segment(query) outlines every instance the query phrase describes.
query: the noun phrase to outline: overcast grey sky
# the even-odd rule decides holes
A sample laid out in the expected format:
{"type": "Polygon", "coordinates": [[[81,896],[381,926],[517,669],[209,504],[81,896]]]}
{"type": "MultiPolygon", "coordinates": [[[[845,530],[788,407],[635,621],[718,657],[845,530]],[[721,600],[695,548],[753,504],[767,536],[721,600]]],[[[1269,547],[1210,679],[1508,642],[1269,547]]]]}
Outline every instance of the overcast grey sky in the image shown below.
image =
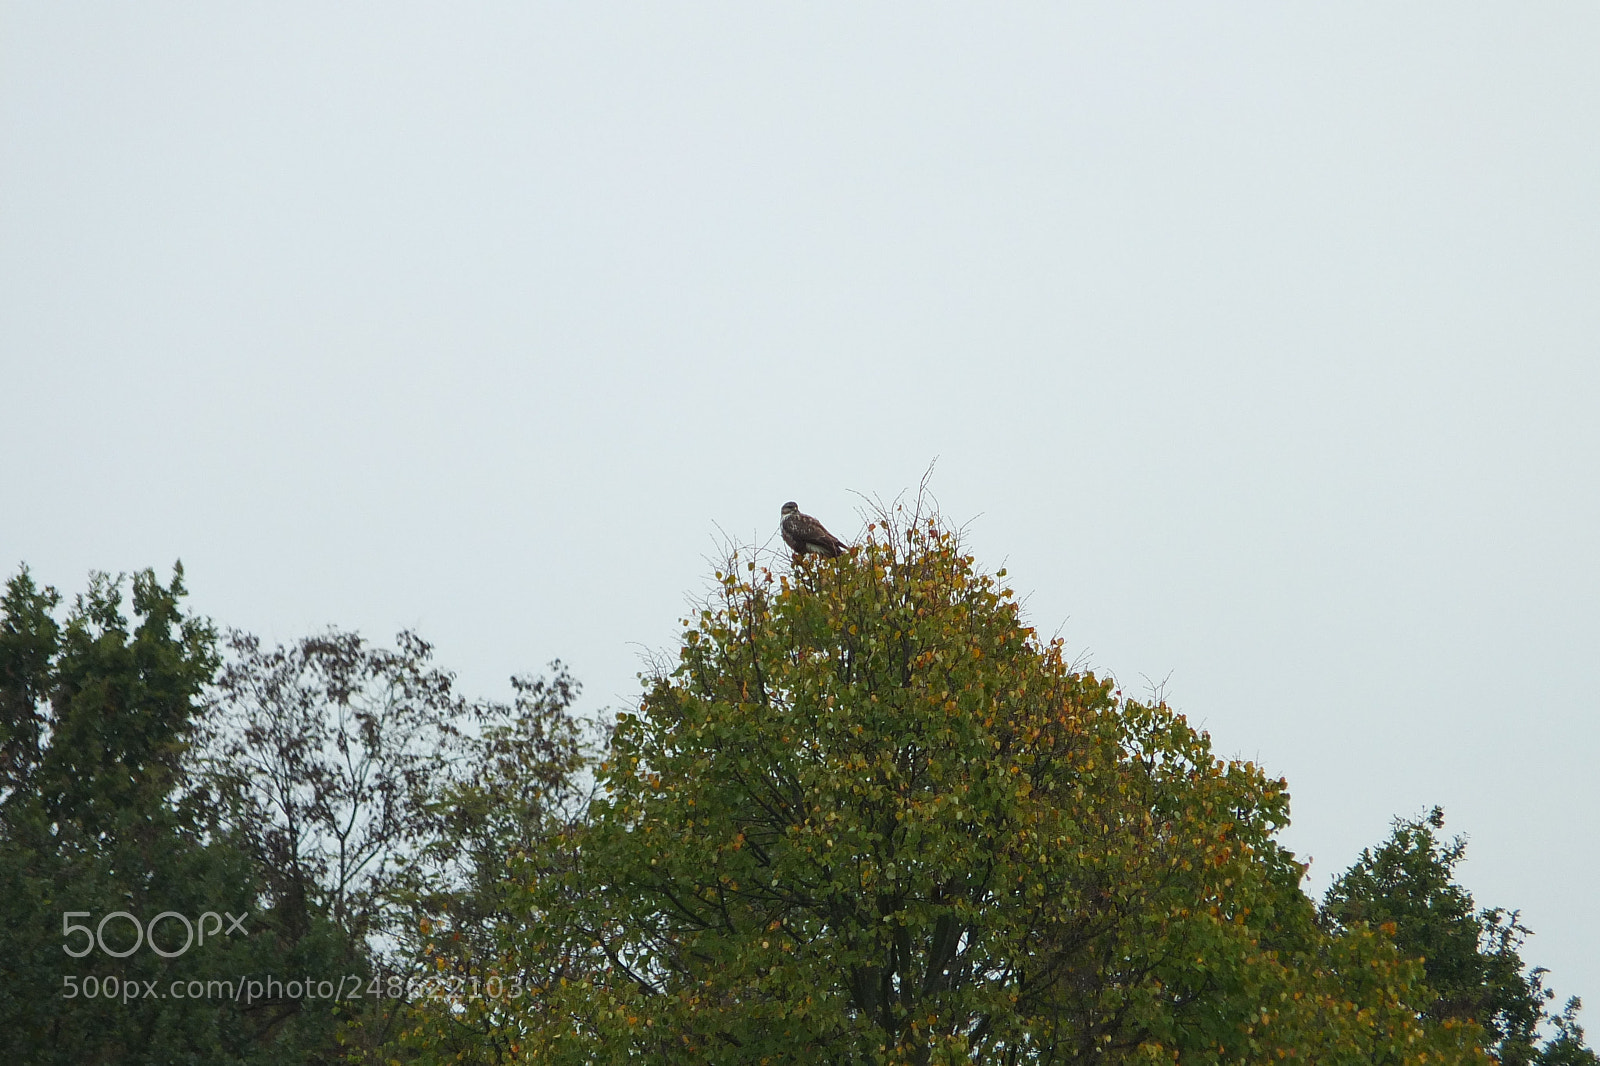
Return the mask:
{"type": "Polygon", "coordinates": [[[932,488],[988,567],[1006,564],[1036,623],[1138,692],[1153,678],[1218,744],[1290,778],[1296,822],[1287,834],[1320,888],[1401,815],[1438,803],[1472,843],[1464,878],[1483,903],[1520,907],[1557,989],[1599,1001],[1600,631],[1600,9],[1592,4],[1437,4],[773,5],[257,4],[0,3],[0,562],[76,592],[89,570],[185,564],[197,609],[280,640],[335,622],[379,638],[416,626],[473,692],[503,694],[506,675],[567,659],[596,708],[633,699],[641,649],[668,647],[721,535],[765,541],[789,498],[845,536],[858,529],[856,492],[894,495],[939,457],[932,488]]]}

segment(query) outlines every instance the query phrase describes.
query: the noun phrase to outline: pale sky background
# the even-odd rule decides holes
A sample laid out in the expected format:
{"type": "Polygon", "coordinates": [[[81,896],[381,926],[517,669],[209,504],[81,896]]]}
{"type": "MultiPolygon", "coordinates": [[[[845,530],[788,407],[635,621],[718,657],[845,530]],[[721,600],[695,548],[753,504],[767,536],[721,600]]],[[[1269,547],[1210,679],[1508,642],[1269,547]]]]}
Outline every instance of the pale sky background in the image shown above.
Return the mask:
{"type": "Polygon", "coordinates": [[[1313,862],[1312,891],[1386,834],[1390,818],[1439,804],[1472,845],[1462,876],[1481,903],[1518,907],[1536,934],[1524,954],[1599,1009],[1600,477],[1600,8],[1592,4],[1107,4],[1090,7],[905,4],[292,4],[0,3],[0,563],[76,592],[90,570],[186,564],[195,609],[278,640],[336,623],[381,639],[415,626],[472,693],[505,694],[506,675],[567,659],[595,709],[633,699],[641,650],[668,648],[721,536],[765,541],[789,498],[845,536],[858,532],[856,491],[893,496],[939,457],[932,488],[988,567],[1006,565],[1036,624],[1136,691],[1166,677],[1169,701],[1212,732],[1220,753],[1254,758],[1291,780],[1295,820],[1286,841],[1313,862]]]}

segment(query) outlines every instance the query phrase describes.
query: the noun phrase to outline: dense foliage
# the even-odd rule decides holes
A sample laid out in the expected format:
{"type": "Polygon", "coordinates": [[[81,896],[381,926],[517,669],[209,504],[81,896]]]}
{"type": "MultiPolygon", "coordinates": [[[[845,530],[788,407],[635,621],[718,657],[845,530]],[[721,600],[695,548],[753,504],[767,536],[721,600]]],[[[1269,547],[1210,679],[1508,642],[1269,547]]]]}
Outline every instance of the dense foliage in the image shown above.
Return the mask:
{"type": "Polygon", "coordinates": [[[1288,815],[1285,786],[1249,764],[1216,760],[1205,737],[1164,706],[1144,706],[1063,662],[1060,642],[1040,642],[1020,619],[1014,601],[937,522],[886,514],[849,556],[774,566],[735,558],[717,577],[717,589],[636,711],[619,717],[587,823],[563,834],[550,851],[565,860],[526,879],[529,922],[504,928],[495,962],[535,995],[455,1005],[505,1034],[510,1051],[531,1061],[885,1062],[1236,1061],[1397,1062],[1482,1061],[1490,1033],[1471,1019],[1431,1016],[1423,963],[1398,951],[1389,924],[1323,922],[1298,886],[1302,869],[1273,839],[1288,815]]]}
{"type": "Polygon", "coordinates": [[[449,911],[481,944],[510,850],[533,840],[528,828],[546,804],[564,798],[578,762],[576,727],[566,712],[577,687],[558,665],[551,681],[520,677],[513,704],[461,700],[424,641],[403,632],[394,650],[373,647],[351,633],[328,632],[271,650],[239,633],[222,642],[211,625],[182,611],[182,570],[165,586],[148,570],[131,579],[132,626],[124,614],[129,582],[99,574],[60,620],[60,596],[22,571],[9,582],[0,612],[0,1051],[20,1063],[293,1063],[391,1060],[433,955],[415,916],[449,911]]]}
{"type": "Polygon", "coordinates": [[[547,679],[518,678],[512,703],[465,700],[414,634],[387,650],[336,630],[272,649],[183,613],[181,575],[132,579],[133,627],[123,618],[123,582],[99,576],[68,611],[24,571],[8,583],[0,629],[0,907],[6,912],[0,1046],[23,1062],[1046,1063],[1088,1059],[1103,1062],[1525,1063],[1597,1066],[1571,1003],[1552,1017],[1541,971],[1525,967],[1517,913],[1478,907],[1452,875],[1464,844],[1439,840],[1442,813],[1405,821],[1339,879],[1319,908],[1300,888],[1303,869],[1276,839],[1289,814],[1286,785],[1250,763],[1217,759],[1207,737],[1162,703],[1131,700],[1028,628],[1000,574],[985,575],[936,516],[889,510],[839,559],[733,556],[676,650],[596,748],[571,710],[578,687],[558,664],[547,679]],[[62,914],[248,913],[248,935],[214,938],[192,952],[63,955],[62,914]],[[272,974],[357,982],[359,994],[330,998],[284,991],[257,1000],[63,997],[64,975],[130,982],[233,981],[272,974]]]}
{"type": "Polygon", "coordinates": [[[124,615],[123,582],[97,574],[60,623],[55,617],[59,595],[35,586],[26,570],[8,582],[0,628],[0,690],[6,758],[0,812],[0,906],[7,912],[0,952],[5,986],[0,997],[0,1047],[14,1063],[298,1062],[313,1048],[330,1045],[336,1020],[330,1004],[274,996],[246,1006],[220,993],[253,973],[321,978],[337,975],[346,955],[339,929],[324,925],[314,935],[287,942],[255,911],[263,890],[258,871],[230,840],[196,785],[186,757],[218,658],[211,626],[181,611],[181,570],[164,586],[148,570],[132,578],[133,626],[124,615]],[[189,948],[183,921],[213,925],[212,940],[189,948]],[[242,936],[224,934],[224,915],[248,916],[242,936]]]}
{"type": "Polygon", "coordinates": [[[1600,1063],[1583,1046],[1581,1029],[1575,1025],[1576,999],[1553,1020],[1558,1036],[1540,1049],[1537,1032],[1552,994],[1543,987],[1543,968],[1527,969],[1519,953],[1530,931],[1520,924],[1518,913],[1496,908],[1476,908],[1471,894],[1453,878],[1454,868],[1465,855],[1466,843],[1461,837],[1443,843],[1436,834],[1444,825],[1443,811],[1436,807],[1423,819],[1396,819],[1391,837],[1376,849],[1365,849],[1357,862],[1331,885],[1323,905],[1323,922],[1332,929],[1392,926],[1395,945],[1402,955],[1422,960],[1432,1001],[1421,1005],[1425,1015],[1434,1019],[1474,1020],[1484,1028],[1491,1051],[1502,1064],[1600,1063]]]}

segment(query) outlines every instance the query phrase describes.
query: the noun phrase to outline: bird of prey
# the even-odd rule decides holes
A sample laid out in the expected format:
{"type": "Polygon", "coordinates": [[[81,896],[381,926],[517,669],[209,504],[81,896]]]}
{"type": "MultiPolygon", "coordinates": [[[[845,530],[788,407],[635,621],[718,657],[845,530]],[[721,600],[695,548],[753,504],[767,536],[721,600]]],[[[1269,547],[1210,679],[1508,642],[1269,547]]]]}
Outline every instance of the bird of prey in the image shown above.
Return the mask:
{"type": "Polygon", "coordinates": [[[845,550],[846,545],[826,530],[818,520],[800,512],[796,503],[791,501],[783,505],[780,526],[783,539],[794,553],[803,555],[809,552],[835,558],[845,550]]]}

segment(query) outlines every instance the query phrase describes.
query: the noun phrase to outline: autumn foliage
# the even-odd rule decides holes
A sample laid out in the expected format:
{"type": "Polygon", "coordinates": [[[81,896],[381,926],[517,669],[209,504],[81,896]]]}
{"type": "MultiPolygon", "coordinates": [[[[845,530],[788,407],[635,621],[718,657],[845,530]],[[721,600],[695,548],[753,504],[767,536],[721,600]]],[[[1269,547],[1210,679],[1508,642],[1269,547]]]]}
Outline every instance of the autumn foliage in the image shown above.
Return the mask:
{"type": "Polygon", "coordinates": [[[1552,1016],[1542,970],[1524,966],[1518,913],[1478,905],[1452,875],[1466,844],[1439,838],[1443,813],[1406,821],[1337,880],[1320,908],[1301,889],[1304,868],[1277,840],[1290,815],[1287,785],[1248,762],[1217,759],[1208,738],[1158,699],[1142,702],[1070,662],[1025,622],[1001,572],[985,574],[951,530],[915,505],[883,509],[839,558],[733,551],[634,708],[597,734],[572,713],[579,686],[557,662],[547,678],[516,678],[512,703],[465,699],[420,638],[403,633],[392,652],[335,630],[275,650],[235,633],[222,654],[214,627],[181,611],[182,583],[135,577],[132,628],[120,614],[121,582],[100,576],[58,624],[59,595],[18,574],[0,599],[0,913],[0,1044],[15,1062],[490,1064],[1001,1064],[1098,1063],[1600,1066],[1579,1025],[1577,999],[1552,1016]],[[225,909],[250,916],[250,936],[180,957],[110,952],[84,963],[101,987],[289,973],[361,992],[336,999],[286,991],[264,1001],[61,999],[62,915],[119,911],[149,916],[225,909]]]}
{"type": "Polygon", "coordinates": [[[529,880],[527,902],[537,920],[507,942],[503,966],[540,975],[534,994],[503,1016],[528,1061],[795,1063],[1231,1062],[1402,1063],[1485,1061],[1475,1025],[1426,1020],[1419,964],[1400,960],[1380,929],[1323,933],[1299,884],[1302,868],[1273,838],[1288,819],[1286,785],[1249,763],[1216,759],[1205,736],[1164,705],[1140,704],[1064,661],[1061,641],[1043,641],[1022,619],[1003,574],[985,575],[937,518],[894,509],[872,524],[860,544],[838,560],[732,557],[700,616],[687,620],[677,662],[654,677],[638,709],[619,718],[588,825],[562,839],[573,860],[563,877],[529,880]]]}

